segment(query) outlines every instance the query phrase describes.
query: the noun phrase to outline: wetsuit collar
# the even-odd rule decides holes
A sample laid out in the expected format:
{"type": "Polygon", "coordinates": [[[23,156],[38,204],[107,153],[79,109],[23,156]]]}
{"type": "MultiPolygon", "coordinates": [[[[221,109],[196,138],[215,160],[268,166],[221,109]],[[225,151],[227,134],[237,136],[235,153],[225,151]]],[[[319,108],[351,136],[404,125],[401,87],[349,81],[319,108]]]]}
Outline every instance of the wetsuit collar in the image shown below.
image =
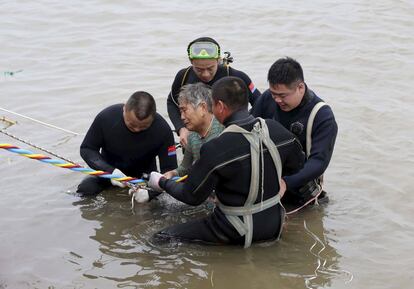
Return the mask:
{"type": "Polygon", "coordinates": [[[308,88],[305,82],[305,92],[301,102],[298,107],[299,108],[305,106],[313,97],[313,92],[310,90],[308,88]]]}
{"type": "Polygon", "coordinates": [[[247,110],[240,110],[238,111],[237,111],[232,114],[224,120],[223,125],[226,127],[232,124],[236,124],[240,126],[242,126],[252,122],[255,121],[255,118],[249,114],[247,110]]]}
{"type": "Polygon", "coordinates": [[[305,84],[305,92],[303,97],[299,105],[295,108],[289,112],[291,114],[297,111],[299,111],[310,102],[313,98],[315,94],[307,87],[306,82],[305,84]]]}

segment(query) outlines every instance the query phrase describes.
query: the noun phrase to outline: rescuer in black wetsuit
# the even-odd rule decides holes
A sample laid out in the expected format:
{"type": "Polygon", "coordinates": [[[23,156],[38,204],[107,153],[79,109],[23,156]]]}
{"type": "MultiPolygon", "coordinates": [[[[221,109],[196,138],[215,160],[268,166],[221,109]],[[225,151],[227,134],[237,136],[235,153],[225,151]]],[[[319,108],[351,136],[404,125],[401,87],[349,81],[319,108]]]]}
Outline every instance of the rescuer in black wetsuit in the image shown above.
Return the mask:
{"type": "Polygon", "coordinates": [[[253,242],[275,239],[279,237],[284,217],[284,210],[279,201],[280,196],[284,193],[284,188],[279,186],[279,181],[283,170],[283,174],[293,174],[303,165],[304,157],[301,148],[294,135],[273,120],[254,119],[248,112],[248,88],[242,79],[235,77],[224,77],[215,83],[212,90],[213,106],[213,112],[218,121],[224,124],[226,128],[222,134],[203,145],[201,149],[200,159],[195,163],[185,183],[178,183],[167,179],[157,172],[152,172],[149,181],[149,186],[158,191],[163,189],[174,198],[191,205],[199,205],[214,191],[218,200],[218,205],[210,215],[202,219],[191,221],[165,229],[155,235],[156,240],[164,240],[177,239],[184,241],[200,241],[205,243],[224,244],[243,244],[246,248],[253,242]]]}
{"type": "Polygon", "coordinates": [[[176,75],[170,92],[167,101],[167,105],[169,117],[173,124],[177,133],[180,138],[180,142],[184,147],[187,143],[188,131],[180,117],[180,112],[178,106],[178,97],[180,89],[183,85],[201,82],[211,86],[218,80],[226,76],[233,76],[241,78],[249,88],[249,101],[252,106],[260,95],[260,91],[255,87],[248,75],[243,72],[230,67],[228,63],[220,64],[220,46],[215,40],[209,37],[201,37],[190,42],[187,48],[187,54],[192,65],[186,68],[181,69],[176,75]]]}
{"type": "Polygon", "coordinates": [[[286,57],[278,60],[272,65],[268,73],[269,89],[265,91],[255,104],[251,111],[253,116],[269,119],[273,119],[279,122],[286,128],[293,132],[299,139],[307,158],[303,168],[295,174],[282,177],[286,183],[287,191],[283,200],[283,204],[302,205],[319,195],[320,200],[329,201],[326,192],[322,191],[321,177],[329,164],[333,151],[338,128],[331,108],[327,105],[312,91],[305,85],[303,71],[299,63],[292,58],[286,57]]]}
{"type": "MultiPolygon", "coordinates": [[[[80,147],[80,154],[87,164],[93,169],[121,175],[140,178],[143,173],[148,173],[156,169],[156,159],[158,155],[161,171],[165,172],[176,168],[177,164],[174,140],[171,129],[166,121],[156,111],[156,105],[153,97],[148,93],[140,91],[134,93],[128,100],[126,104],[117,104],[107,107],[98,114],[89,129],[80,147]]],[[[95,195],[111,185],[126,187],[123,183],[112,180],[100,178],[93,176],[87,176],[78,187],[77,192],[87,195],[95,195]]]]}

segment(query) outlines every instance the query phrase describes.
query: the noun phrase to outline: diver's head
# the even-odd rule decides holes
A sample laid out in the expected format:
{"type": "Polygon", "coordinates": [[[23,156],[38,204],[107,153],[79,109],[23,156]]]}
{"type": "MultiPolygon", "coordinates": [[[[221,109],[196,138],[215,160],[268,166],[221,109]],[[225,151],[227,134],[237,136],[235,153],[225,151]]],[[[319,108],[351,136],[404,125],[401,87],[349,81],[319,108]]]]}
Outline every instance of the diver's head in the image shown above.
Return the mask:
{"type": "Polygon", "coordinates": [[[306,86],[304,80],[303,71],[301,65],[295,60],[289,57],[279,59],[270,67],[268,74],[269,89],[275,102],[279,105],[280,109],[284,111],[290,111],[298,106],[302,100],[306,90],[306,86]]]}
{"type": "Polygon", "coordinates": [[[229,76],[222,78],[215,83],[212,88],[213,112],[216,118],[222,123],[231,115],[236,111],[245,110],[247,111],[248,105],[249,90],[247,86],[243,80],[237,77],[229,76]]]}
{"type": "Polygon", "coordinates": [[[220,47],[218,43],[212,38],[208,37],[200,37],[190,42],[187,48],[187,54],[192,65],[194,71],[197,76],[202,82],[207,83],[211,81],[214,77],[217,71],[220,59],[220,47]]]}
{"type": "Polygon", "coordinates": [[[123,108],[123,116],[124,122],[128,129],[132,132],[139,132],[149,128],[154,120],[156,113],[156,104],[154,99],[152,95],[146,92],[142,91],[138,91],[132,94],[126,103],[123,108]]]}

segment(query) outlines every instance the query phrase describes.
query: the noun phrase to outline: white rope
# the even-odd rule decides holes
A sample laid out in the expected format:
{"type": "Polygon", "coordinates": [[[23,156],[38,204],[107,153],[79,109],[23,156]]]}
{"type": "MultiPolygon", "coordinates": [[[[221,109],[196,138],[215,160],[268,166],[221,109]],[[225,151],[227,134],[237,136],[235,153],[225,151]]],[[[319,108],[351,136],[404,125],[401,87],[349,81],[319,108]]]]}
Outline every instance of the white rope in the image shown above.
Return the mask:
{"type": "Polygon", "coordinates": [[[351,272],[344,270],[339,270],[331,268],[333,266],[326,267],[327,259],[322,257],[320,255],[326,248],[324,242],[314,233],[307,227],[305,219],[304,221],[304,227],[307,233],[311,236],[315,243],[310,247],[309,252],[317,258],[317,265],[313,275],[305,278],[305,282],[306,288],[314,288],[310,284],[312,280],[316,279],[318,277],[318,273],[323,274],[333,274],[340,275],[344,273],[350,277],[345,283],[346,284],[352,282],[354,276],[351,272]],[[323,247],[316,253],[312,251],[318,243],[323,247]]]}
{"type": "Polygon", "coordinates": [[[80,135],[80,134],[75,132],[58,127],[54,125],[43,122],[44,121],[37,120],[33,118],[17,113],[0,107],[0,110],[16,115],[21,117],[32,121],[43,125],[46,126],[59,130],[75,135],[80,135]]]}
{"type": "Polygon", "coordinates": [[[137,192],[138,191],[134,191],[131,195],[131,209],[133,214],[135,215],[134,209],[135,207],[135,195],[137,192]]]}
{"type": "Polygon", "coordinates": [[[319,205],[318,198],[321,193],[322,193],[322,189],[320,185],[317,184],[319,191],[317,195],[309,200],[301,206],[300,207],[288,212],[286,212],[286,215],[289,215],[294,213],[297,212],[311,203],[314,202],[315,205],[319,205]]]}

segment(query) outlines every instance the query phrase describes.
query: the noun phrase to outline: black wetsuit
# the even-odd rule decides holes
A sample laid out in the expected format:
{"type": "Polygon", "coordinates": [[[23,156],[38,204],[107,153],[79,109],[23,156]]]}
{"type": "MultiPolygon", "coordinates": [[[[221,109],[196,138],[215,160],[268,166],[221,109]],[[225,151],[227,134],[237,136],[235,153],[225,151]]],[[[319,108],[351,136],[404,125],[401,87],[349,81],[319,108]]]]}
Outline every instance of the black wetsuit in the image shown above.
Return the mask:
{"type": "MultiPolygon", "coordinates": [[[[333,151],[338,129],[333,112],[329,106],[323,106],[316,115],[312,130],[312,138],[310,155],[303,168],[295,174],[284,177],[288,191],[285,195],[283,200],[284,202],[301,204],[307,201],[311,196],[306,195],[308,191],[302,188],[322,176],[330,161],[333,151]]],[[[266,90],[257,101],[251,112],[253,116],[268,119],[273,119],[279,122],[286,128],[294,132],[297,136],[303,148],[304,152],[306,151],[306,130],[307,124],[312,108],[319,102],[323,101],[312,91],[306,87],[305,94],[302,101],[298,107],[288,112],[282,111],[273,99],[269,90],[266,90]]]]}
{"type": "MultiPolygon", "coordinates": [[[[169,117],[173,124],[178,135],[178,133],[181,128],[185,126],[181,119],[180,112],[178,106],[178,97],[181,87],[186,84],[192,84],[202,82],[197,76],[193,70],[191,65],[190,67],[182,69],[176,74],[172,87],[167,99],[167,106],[169,117]]],[[[210,82],[206,83],[207,85],[212,86],[215,82],[224,77],[229,76],[233,76],[241,78],[245,82],[249,89],[249,103],[253,106],[255,102],[259,97],[261,93],[254,85],[248,75],[243,72],[227,66],[219,65],[216,73],[214,77],[210,82]]]]}
{"type": "MultiPolygon", "coordinates": [[[[185,203],[192,205],[200,205],[214,191],[218,199],[223,205],[232,206],[243,206],[249,193],[251,173],[250,144],[242,134],[230,133],[225,133],[203,145],[200,152],[200,158],[194,165],[188,178],[185,183],[178,183],[161,177],[159,184],[168,194],[185,203]]],[[[228,220],[220,208],[216,207],[212,213],[204,218],[173,226],[158,233],[154,236],[156,240],[177,239],[184,241],[200,241],[205,243],[228,244],[243,244],[244,240],[228,220]]],[[[282,163],[284,173],[290,174],[295,172],[303,166],[304,156],[300,145],[292,134],[275,121],[266,120],[271,138],[278,148],[282,163]]],[[[280,230],[282,209],[279,203],[263,211],[253,215],[253,242],[277,238],[280,230]]],[[[264,156],[265,161],[264,168],[264,190],[263,201],[273,197],[278,193],[279,187],[276,169],[266,148],[264,156]]],[[[249,131],[258,120],[249,115],[247,111],[239,111],[230,116],[224,124],[227,128],[230,124],[235,124],[249,131]]],[[[261,202],[261,193],[259,193],[255,203],[261,202]]],[[[259,180],[259,189],[262,184],[259,180]]]]}
{"type": "MultiPolygon", "coordinates": [[[[120,170],[128,176],[135,177],[141,177],[143,173],[149,173],[157,169],[156,162],[156,155],[159,159],[161,172],[165,172],[177,168],[177,163],[175,151],[173,134],[169,125],[161,115],[156,114],[153,122],[149,128],[143,131],[136,133],[130,131],[125,124],[123,116],[123,104],[116,104],[106,108],[99,113],[96,117],[88,131],[80,147],[80,154],[85,161],[92,169],[105,171],[111,173],[116,168],[120,170]]],[[[97,194],[110,185],[110,181],[106,179],[94,177],[86,177],[78,187],[78,192],[86,194],[97,194]]]]}

